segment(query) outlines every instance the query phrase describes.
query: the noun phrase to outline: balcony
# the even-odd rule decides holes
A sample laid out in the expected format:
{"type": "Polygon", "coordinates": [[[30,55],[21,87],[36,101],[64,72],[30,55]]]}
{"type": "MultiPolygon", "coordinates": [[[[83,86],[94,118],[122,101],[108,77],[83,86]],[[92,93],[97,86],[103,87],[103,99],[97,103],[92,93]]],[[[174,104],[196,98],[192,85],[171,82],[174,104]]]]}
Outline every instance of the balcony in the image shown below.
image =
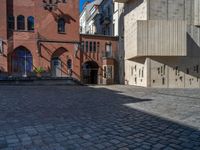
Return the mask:
{"type": "Polygon", "coordinates": [[[102,52],[102,58],[105,59],[112,59],[110,58],[114,59],[115,55],[114,57],[113,53],[109,52],[102,52]]]}
{"type": "Polygon", "coordinates": [[[129,1],[130,0],[112,0],[115,2],[121,3],[125,3],[129,1]]]}
{"type": "Polygon", "coordinates": [[[101,20],[101,24],[106,25],[111,23],[111,17],[109,16],[102,16],[101,20]]]}
{"type": "Polygon", "coordinates": [[[141,20],[136,23],[137,24],[131,25],[125,29],[125,55],[126,59],[130,59],[135,57],[156,56],[187,56],[187,26],[186,21],[170,20],[172,21],[162,20],[145,20],[143,21],[141,20]]]}

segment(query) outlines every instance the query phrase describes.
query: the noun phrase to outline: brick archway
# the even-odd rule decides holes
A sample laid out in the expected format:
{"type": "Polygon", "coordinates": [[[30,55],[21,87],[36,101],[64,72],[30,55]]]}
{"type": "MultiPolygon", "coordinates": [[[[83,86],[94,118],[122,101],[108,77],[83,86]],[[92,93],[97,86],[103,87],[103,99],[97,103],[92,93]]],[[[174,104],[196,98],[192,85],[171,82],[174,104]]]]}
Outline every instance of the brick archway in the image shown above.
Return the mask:
{"type": "Polygon", "coordinates": [[[54,52],[51,57],[51,73],[53,77],[60,77],[67,76],[67,72],[66,65],[67,67],[67,62],[66,58],[67,59],[64,54],[68,52],[68,50],[62,47],[61,47],[56,50],[54,52]]]}
{"type": "Polygon", "coordinates": [[[98,84],[98,73],[99,67],[98,63],[97,63],[94,61],[88,61],[84,63],[82,67],[83,73],[83,82],[86,84],[98,84]]]}

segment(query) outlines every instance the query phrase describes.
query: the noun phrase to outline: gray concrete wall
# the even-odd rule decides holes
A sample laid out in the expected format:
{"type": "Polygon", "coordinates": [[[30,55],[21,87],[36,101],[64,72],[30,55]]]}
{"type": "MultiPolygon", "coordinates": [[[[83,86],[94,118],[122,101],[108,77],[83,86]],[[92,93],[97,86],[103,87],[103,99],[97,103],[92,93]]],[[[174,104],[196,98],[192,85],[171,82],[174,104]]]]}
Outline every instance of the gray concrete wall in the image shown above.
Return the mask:
{"type": "Polygon", "coordinates": [[[151,87],[168,88],[200,88],[200,61],[199,57],[151,57],[150,65],[151,83],[151,87]]]}
{"type": "Polygon", "coordinates": [[[147,76],[145,72],[147,69],[144,68],[148,65],[145,65],[145,59],[137,60],[139,61],[127,60],[129,59],[133,56],[137,55],[137,20],[147,20],[147,0],[130,0],[129,2],[125,4],[124,9],[124,37],[125,57],[125,84],[136,85],[143,86],[147,86],[147,81],[146,83],[147,76]],[[143,77],[142,75],[142,70],[144,73],[143,77]],[[137,67],[136,68],[136,69],[133,68],[137,67]]]}
{"type": "Polygon", "coordinates": [[[193,24],[194,18],[194,0],[148,0],[148,19],[151,20],[187,20],[189,24],[193,24]]]}
{"type": "Polygon", "coordinates": [[[125,12],[125,55],[127,56],[125,62],[125,75],[126,83],[132,85],[165,88],[200,88],[200,22],[200,0],[135,0],[130,0],[126,3],[125,12]],[[176,24],[174,29],[172,24],[171,26],[169,22],[177,22],[185,22],[184,27],[180,24],[176,24]],[[142,70],[144,74],[141,78],[141,70],[142,70]],[[149,25],[148,22],[152,22],[149,25]]]}
{"type": "Polygon", "coordinates": [[[137,21],[137,47],[136,52],[137,50],[137,56],[187,56],[187,47],[186,36],[187,28],[186,21],[168,20],[150,20],[146,21],[137,21]]]}

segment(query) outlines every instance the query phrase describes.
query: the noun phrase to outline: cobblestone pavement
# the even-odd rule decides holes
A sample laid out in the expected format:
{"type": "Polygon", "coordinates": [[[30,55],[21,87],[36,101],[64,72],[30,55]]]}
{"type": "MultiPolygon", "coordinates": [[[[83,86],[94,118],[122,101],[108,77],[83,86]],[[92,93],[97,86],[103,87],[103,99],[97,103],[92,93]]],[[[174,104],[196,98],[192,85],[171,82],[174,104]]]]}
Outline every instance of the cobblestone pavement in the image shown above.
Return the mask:
{"type": "Polygon", "coordinates": [[[186,150],[200,150],[200,135],[199,114],[200,100],[200,90],[181,90],[151,89],[137,88],[129,86],[110,86],[106,87],[100,86],[91,87],[81,86],[29,86],[0,86],[0,149],[5,150],[96,150],[133,150],[158,149],[171,150],[175,149],[186,150]],[[167,110],[168,107],[172,109],[167,110]]]}

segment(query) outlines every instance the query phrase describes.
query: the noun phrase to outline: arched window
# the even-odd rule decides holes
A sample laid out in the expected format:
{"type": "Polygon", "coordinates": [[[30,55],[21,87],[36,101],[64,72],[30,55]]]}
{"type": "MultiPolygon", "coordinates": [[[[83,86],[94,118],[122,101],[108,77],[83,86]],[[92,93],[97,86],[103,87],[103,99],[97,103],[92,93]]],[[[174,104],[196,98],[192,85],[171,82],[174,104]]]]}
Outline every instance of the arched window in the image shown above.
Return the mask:
{"type": "Polygon", "coordinates": [[[21,75],[26,76],[32,72],[33,64],[33,58],[31,52],[27,49],[23,47],[20,47],[16,49],[15,50],[12,55],[12,72],[17,75],[21,75]]]}
{"type": "Polygon", "coordinates": [[[33,16],[29,16],[27,19],[28,31],[33,31],[34,29],[34,17],[33,16]]]}
{"type": "Polygon", "coordinates": [[[25,20],[24,16],[21,15],[17,17],[17,29],[20,30],[25,30],[25,20]]]}
{"type": "Polygon", "coordinates": [[[14,16],[9,16],[8,19],[8,29],[14,30],[15,28],[15,20],[14,16]]]}
{"type": "Polygon", "coordinates": [[[69,59],[67,61],[67,67],[68,69],[72,69],[72,61],[73,60],[69,59]]]}
{"type": "Polygon", "coordinates": [[[58,21],[58,32],[61,33],[65,32],[65,20],[62,18],[61,17],[58,21]]]}

